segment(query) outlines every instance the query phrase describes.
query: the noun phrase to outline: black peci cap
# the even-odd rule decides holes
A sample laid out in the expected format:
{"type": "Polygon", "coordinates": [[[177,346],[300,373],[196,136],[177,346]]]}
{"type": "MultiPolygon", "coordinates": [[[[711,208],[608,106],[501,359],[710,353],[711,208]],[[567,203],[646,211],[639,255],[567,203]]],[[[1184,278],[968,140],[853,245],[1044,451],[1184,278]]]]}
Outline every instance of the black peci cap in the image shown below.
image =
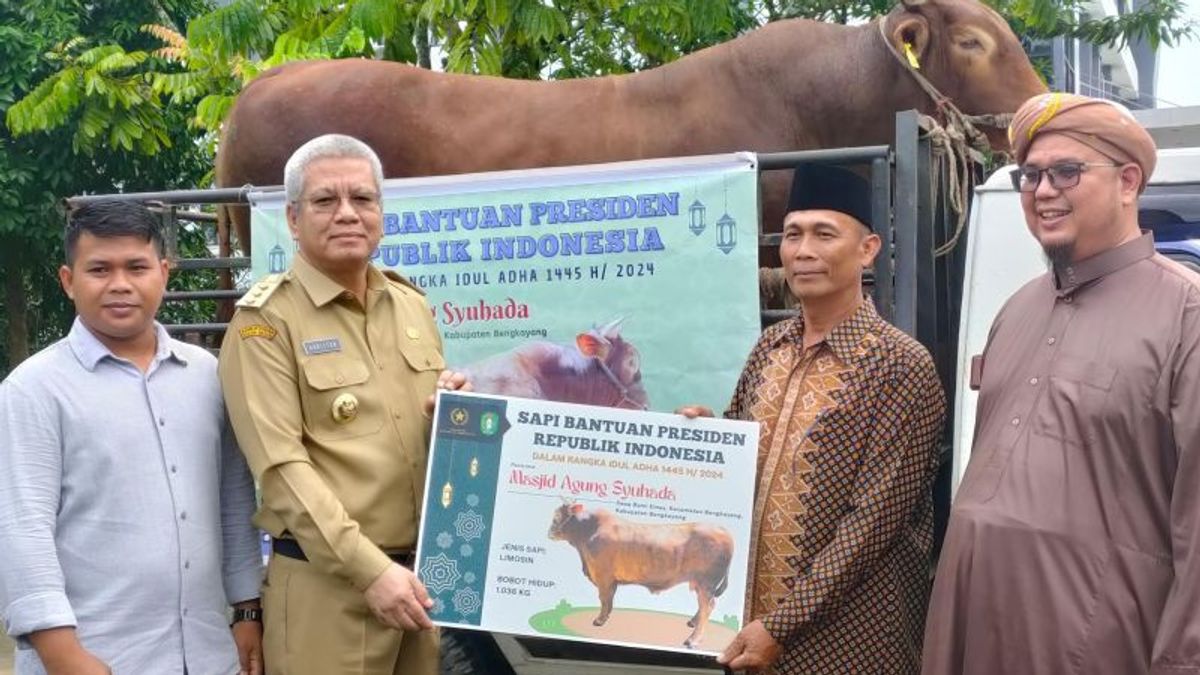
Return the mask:
{"type": "Polygon", "coordinates": [[[809,164],[802,164],[796,168],[786,212],[802,210],[831,210],[841,212],[854,217],[869,229],[873,229],[871,223],[871,196],[868,182],[853,172],[836,166],[809,164]]]}

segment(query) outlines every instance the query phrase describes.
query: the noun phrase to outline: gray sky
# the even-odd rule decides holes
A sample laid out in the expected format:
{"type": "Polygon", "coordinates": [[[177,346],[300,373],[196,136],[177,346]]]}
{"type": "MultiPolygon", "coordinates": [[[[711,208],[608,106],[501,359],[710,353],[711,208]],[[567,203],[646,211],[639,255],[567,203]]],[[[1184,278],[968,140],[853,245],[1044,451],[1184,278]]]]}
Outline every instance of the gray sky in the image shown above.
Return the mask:
{"type": "MultiPolygon", "coordinates": [[[[1200,105],[1200,41],[1195,38],[1176,46],[1161,48],[1158,71],[1157,96],[1160,100],[1159,107],[1171,107],[1171,104],[1180,105],[1200,105]]],[[[1200,26],[1200,0],[1188,0],[1188,16],[1200,26]]]]}

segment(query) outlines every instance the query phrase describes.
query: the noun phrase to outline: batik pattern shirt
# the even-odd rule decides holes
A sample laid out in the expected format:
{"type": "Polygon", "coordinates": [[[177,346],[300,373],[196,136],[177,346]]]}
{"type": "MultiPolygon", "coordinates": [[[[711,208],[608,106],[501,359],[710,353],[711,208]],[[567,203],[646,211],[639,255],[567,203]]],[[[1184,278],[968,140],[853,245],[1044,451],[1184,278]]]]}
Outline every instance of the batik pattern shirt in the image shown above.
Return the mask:
{"type": "Polygon", "coordinates": [[[758,421],[761,425],[751,571],[750,619],[760,619],[783,650],[772,671],[781,675],[835,673],[914,673],[919,669],[933,523],[931,485],[938,466],[939,446],[945,415],[945,396],[929,353],[916,341],[882,320],[869,302],[865,303],[821,342],[805,350],[803,317],[778,324],[765,331],[749,358],[725,416],[758,421]]]}

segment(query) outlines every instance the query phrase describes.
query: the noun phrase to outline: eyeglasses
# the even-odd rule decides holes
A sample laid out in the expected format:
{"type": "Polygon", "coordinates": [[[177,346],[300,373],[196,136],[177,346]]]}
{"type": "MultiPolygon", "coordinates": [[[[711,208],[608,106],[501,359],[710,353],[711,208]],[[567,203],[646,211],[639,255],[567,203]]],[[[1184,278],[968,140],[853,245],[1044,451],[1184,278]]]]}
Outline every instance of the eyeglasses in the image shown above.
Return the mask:
{"type": "Polygon", "coordinates": [[[1018,167],[1010,172],[1011,179],[1014,189],[1020,192],[1036,192],[1044,173],[1048,178],[1052,187],[1059,190],[1064,190],[1078,185],[1082,173],[1089,167],[1118,167],[1122,165],[1109,163],[1063,162],[1041,169],[1031,166],[1018,167]]]}
{"type": "Polygon", "coordinates": [[[305,198],[297,201],[308,203],[315,213],[327,214],[336,212],[344,199],[348,201],[354,210],[359,213],[378,213],[381,209],[380,195],[372,193],[356,193],[344,197],[340,195],[321,195],[311,198],[305,198]]]}

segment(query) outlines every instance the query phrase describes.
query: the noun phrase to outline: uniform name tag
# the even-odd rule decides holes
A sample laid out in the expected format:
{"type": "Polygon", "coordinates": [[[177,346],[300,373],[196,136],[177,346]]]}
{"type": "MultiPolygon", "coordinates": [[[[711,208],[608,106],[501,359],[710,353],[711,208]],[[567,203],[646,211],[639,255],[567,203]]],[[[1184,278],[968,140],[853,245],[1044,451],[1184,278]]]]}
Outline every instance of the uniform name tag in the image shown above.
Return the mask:
{"type": "Polygon", "coordinates": [[[319,339],[305,341],[301,344],[306,355],[315,355],[338,352],[342,351],[342,345],[337,337],[319,339]]]}

